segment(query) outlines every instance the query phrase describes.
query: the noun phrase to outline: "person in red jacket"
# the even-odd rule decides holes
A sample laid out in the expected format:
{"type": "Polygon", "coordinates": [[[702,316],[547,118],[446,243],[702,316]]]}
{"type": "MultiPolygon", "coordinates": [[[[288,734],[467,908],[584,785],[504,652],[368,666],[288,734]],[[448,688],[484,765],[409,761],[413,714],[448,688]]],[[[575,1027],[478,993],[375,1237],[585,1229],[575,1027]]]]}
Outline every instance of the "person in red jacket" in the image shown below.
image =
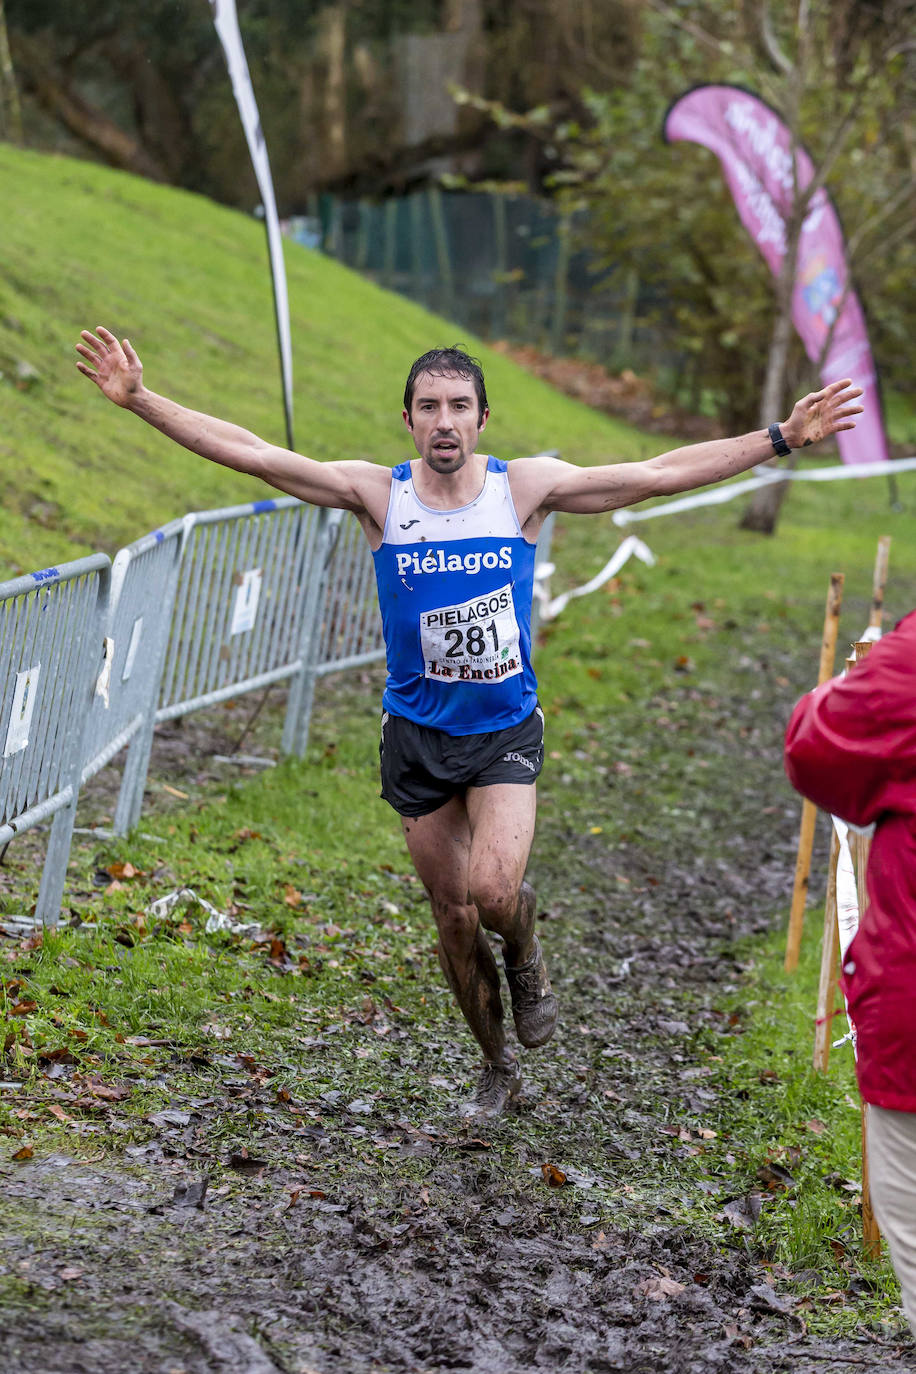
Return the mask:
{"type": "Polygon", "coordinates": [[[916,1333],[916,614],[913,610],[844,677],[832,680],[806,695],[795,707],[786,734],[785,767],[792,785],[821,808],[860,828],[875,825],[867,871],[867,906],[845,958],[841,983],[856,1032],[858,1082],[867,1110],[869,1169],[873,1206],[900,1282],[906,1316],[916,1333]]]}

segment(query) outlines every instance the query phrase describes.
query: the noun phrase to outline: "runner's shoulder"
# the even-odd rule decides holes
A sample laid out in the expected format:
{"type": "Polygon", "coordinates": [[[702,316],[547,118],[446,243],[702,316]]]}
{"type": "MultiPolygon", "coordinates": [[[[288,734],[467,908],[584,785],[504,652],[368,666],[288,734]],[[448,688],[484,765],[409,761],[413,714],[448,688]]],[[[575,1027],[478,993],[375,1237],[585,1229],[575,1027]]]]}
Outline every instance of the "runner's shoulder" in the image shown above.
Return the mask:
{"type": "Polygon", "coordinates": [[[524,494],[540,497],[549,491],[559,474],[572,469],[572,465],[551,454],[544,454],[515,458],[508,463],[508,475],[513,494],[524,494]]]}
{"type": "Polygon", "coordinates": [[[356,492],[361,495],[377,495],[381,493],[387,494],[390,488],[392,474],[390,468],[382,464],[364,460],[335,460],[334,465],[348,478],[356,492]]]}

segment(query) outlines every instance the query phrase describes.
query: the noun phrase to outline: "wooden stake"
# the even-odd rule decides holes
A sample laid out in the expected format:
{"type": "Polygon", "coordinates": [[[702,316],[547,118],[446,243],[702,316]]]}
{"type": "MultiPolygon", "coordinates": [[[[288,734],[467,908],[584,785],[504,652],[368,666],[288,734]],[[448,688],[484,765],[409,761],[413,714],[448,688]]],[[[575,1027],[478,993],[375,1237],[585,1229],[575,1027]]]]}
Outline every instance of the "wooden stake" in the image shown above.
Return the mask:
{"type": "MultiPolygon", "coordinates": [[[[808,892],[811,860],[817,811],[816,805],[806,799],[803,803],[792,900],[790,912],[784,968],[788,972],[794,971],[798,966],[805,908],[808,892]]],[[[833,673],[839,617],[843,593],[844,573],[832,573],[827,597],[818,676],[818,685],[828,681],[833,673]]]]}
{"type": "Polygon", "coordinates": [[[882,622],[884,595],[888,572],[889,551],[891,540],[890,536],[881,536],[879,540],[873,579],[873,594],[869,619],[869,626],[880,627],[882,622]]]}
{"type": "Polygon", "coordinates": [[[816,1071],[826,1072],[828,1066],[836,1000],[837,963],[839,944],[837,912],[837,867],[839,852],[839,841],[831,820],[831,839],[824,913],[824,924],[820,972],[817,1001],[813,1066],[816,1071]]]}
{"type": "Polygon", "coordinates": [[[881,1255],[881,1234],[871,1206],[868,1166],[867,1137],[867,1106],[863,1100],[861,1107],[862,1176],[861,1183],[862,1211],[863,1252],[867,1259],[878,1260],[881,1255]]]}

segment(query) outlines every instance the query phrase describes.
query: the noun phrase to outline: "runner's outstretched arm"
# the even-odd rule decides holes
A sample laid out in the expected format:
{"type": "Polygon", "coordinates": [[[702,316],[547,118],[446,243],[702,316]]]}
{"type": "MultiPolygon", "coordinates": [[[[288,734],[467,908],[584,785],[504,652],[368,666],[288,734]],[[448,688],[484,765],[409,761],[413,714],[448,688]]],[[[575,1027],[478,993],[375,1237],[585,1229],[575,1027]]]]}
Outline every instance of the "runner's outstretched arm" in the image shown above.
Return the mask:
{"type": "MultiPolygon", "coordinates": [[[[654,497],[674,494],[729,478],[773,457],[775,448],[766,428],[737,437],[709,441],[672,450],[646,461],[585,468],[547,457],[517,460],[511,467],[521,469],[516,475],[517,489],[529,495],[530,507],[574,513],[597,513],[633,504],[654,497]]],[[[779,425],[784,440],[791,449],[803,448],[829,436],[855,427],[854,417],[864,408],[856,402],[862,391],[846,378],[796,402],[789,419],[779,425]]]]}
{"type": "Polygon", "coordinates": [[[232,469],[251,474],[300,499],[315,504],[364,513],[377,485],[381,499],[387,499],[388,470],[366,462],[319,462],[266,442],[247,430],[217,418],[191,410],[144,387],[141,360],[127,339],[121,342],[107,329],[99,325],[94,333],[84,329],[76,348],[82,359],[76,364],[81,373],[93,382],[111,402],[129,410],[168,437],[198,455],[232,469]]]}

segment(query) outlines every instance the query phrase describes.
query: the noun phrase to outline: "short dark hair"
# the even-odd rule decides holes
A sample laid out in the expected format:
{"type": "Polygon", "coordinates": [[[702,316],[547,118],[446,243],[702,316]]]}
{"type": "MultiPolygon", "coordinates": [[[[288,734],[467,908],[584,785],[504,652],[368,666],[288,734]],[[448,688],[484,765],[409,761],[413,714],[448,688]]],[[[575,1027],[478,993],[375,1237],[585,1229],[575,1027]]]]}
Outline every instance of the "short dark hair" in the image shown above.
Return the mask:
{"type": "Polygon", "coordinates": [[[404,407],[410,417],[417,377],[425,373],[435,376],[457,376],[473,382],[479,406],[478,420],[482,422],[484,413],[488,408],[488,404],[484,376],[480,362],[471,356],[463,346],[457,344],[450,347],[433,349],[418,358],[413,364],[408,375],[404,395],[404,407]]]}

